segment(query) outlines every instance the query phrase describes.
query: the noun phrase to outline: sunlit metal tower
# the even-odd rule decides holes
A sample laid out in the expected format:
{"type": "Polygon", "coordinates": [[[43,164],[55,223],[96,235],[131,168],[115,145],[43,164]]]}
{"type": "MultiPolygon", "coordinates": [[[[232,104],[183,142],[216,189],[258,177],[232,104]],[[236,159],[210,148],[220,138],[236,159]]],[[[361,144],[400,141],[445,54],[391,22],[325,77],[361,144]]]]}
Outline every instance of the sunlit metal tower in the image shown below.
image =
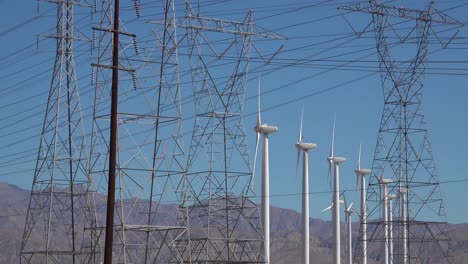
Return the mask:
{"type": "MultiPolygon", "coordinates": [[[[443,263],[450,262],[449,251],[449,238],[446,234],[446,215],[441,193],[422,107],[425,65],[429,50],[429,37],[438,34],[432,26],[459,26],[460,23],[435,9],[432,2],[422,10],[385,5],[372,0],[366,3],[354,4],[341,9],[371,14],[375,33],[384,99],[384,105],[374,157],[372,172],[369,182],[367,200],[369,210],[367,218],[369,255],[379,255],[383,250],[386,239],[384,231],[388,225],[393,228],[394,255],[388,257],[395,263],[443,263]],[[398,195],[407,189],[405,199],[397,199],[393,209],[394,216],[391,224],[386,224],[381,214],[384,199],[379,192],[379,180],[382,176],[392,181],[388,186],[388,195],[398,195]]],[[[361,250],[357,250],[357,263],[361,263],[359,259],[361,250]]]]}
{"type": "Polygon", "coordinates": [[[183,256],[185,263],[264,263],[262,229],[258,206],[247,198],[253,194],[251,189],[252,171],[248,151],[246,133],[243,122],[243,109],[250,54],[254,38],[282,39],[282,37],[254,25],[251,10],[243,21],[232,21],[208,18],[193,10],[190,4],[186,0],[186,24],[190,65],[192,74],[193,92],[196,117],[188,157],[187,182],[188,190],[179,209],[179,220],[189,227],[189,232],[179,240],[178,244],[185,248],[183,256]]]}
{"type": "MultiPolygon", "coordinates": [[[[113,263],[165,263],[178,259],[174,242],[176,238],[185,232],[186,228],[176,223],[176,209],[168,204],[177,204],[184,188],[179,188],[185,174],[186,162],[183,139],[179,71],[174,0],[161,1],[161,8],[156,12],[164,14],[157,27],[144,21],[128,25],[125,21],[135,21],[135,15],[121,12],[120,17],[120,24],[117,28],[113,20],[113,0],[102,0],[100,27],[95,28],[97,44],[97,62],[93,66],[96,85],[91,148],[91,176],[98,184],[96,192],[106,193],[109,172],[110,136],[110,121],[111,70],[117,67],[111,64],[113,36],[116,27],[121,38],[119,42],[118,62],[119,80],[118,85],[117,136],[115,182],[115,204],[111,205],[115,208],[113,231],[112,258],[113,263]],[[151,45],[144,45],[145,52],[140,53],[135,34],[127,32],[126,28],[135,25],[141,33],[150,25],[153,33],[151,45]],[[145,81],[140,81],[140,77],[145,77],[145,81]],[[171,207],[173,216],[170,220],[171,207]]],[[[95,228],[99,234],[103,232],[105,223],[101,223],[95,228]]],[[[137,18],[143,12],[135,1],[137,18]]],[[[99,239],[102,243],[103,234],[99,239]]]]}
{"type": "Polygon", "coordinates": [[[41,137],[26,220],[20,252],[20,263],[82,263],[85,259],[89,259],[89,252],[85,249],[90,241],[84,230],[86,221],[96,217],[94,209],[88,202],[88,192],[90,184],[87,173],[88,165],[88,151],[85,137],[86,133],[81,110],[80,98],[74,61],[73,41],[75,37],[74,32],[73,20],[74,5],[81,5],[80,2],[65,0],[52,1],[57,5],[57,17],[56,34],[50,37],[56,39],[56,56],[41,137]]]}

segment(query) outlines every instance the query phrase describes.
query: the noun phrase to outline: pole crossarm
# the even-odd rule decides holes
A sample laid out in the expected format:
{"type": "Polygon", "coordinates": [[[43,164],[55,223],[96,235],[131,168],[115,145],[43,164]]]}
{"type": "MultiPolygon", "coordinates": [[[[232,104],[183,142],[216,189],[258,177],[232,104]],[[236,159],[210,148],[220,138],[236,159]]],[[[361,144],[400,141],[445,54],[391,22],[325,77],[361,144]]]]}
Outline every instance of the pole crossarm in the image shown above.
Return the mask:
{"type": "Polygon", "coordinates": [[[377,3],[376,1],[370,1],[367,3],[357,3],[345,6],[338,7],[338,9],[342,10],[358,12],[366,13],[375,15],[395,17],[399,18],[415,20],[419,20],[424,22],[428,22],[448,25],[459,26],[463,26],[464,24],[454,19],[448,15],[444,13],[433,8],[432,4],[425,10],[416,9],[399,7],[377,3]]]}

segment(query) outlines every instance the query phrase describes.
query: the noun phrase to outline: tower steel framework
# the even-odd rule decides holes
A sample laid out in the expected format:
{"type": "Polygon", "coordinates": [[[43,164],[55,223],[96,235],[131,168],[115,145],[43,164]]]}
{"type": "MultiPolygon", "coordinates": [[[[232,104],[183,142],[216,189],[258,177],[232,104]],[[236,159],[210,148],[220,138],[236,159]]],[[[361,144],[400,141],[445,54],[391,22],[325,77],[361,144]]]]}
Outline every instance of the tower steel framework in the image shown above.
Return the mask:
{"type": "MultiPolygon", "coordinates": [[[[176,222],[176,211],[172,210],[174,219],[170,220],[171,208],[167,203],[178,203],[183,188],[177,188],[183,181],[186,168],[183,139],[178,56],[177,49],[178,44],[176,30],[174,0],[162,1],[163,18],[159,28],[154,30],[153,47],[145,47],[146,52],[141,55],[136,44],[136,35],[125,31],[125,27],[122,16],[118,34],[124,36],[120,42],[119,84],[116,174],[114,232],[112,259],[114,263],[167,263],[178,258],[174,240],[185,232],[186,228],[176,222]],[[137,81],[140,75],[147,77],[151,76],[150,81],[142,82],[137,81]],[[134,61],[143,62],[139,64],[134,61]]],[[[97,32],[98,48],[98,61],[94,64],[96,85],[91,147],[91,177],[98,183],[96,191],[103,192],[107,191],[109,152],[109,135],[110,75],[112,52],[111,48],[112,42],[111,33],[114,27],[112,17],[113,9],[111,0],[102,0],[100,28],[93,28],[97,32]]],[[[94,228],[102,241],[103,224],[94,228]]],[[[141,11],[135,1],[136,13],[138,17],[141,11]]]]}
{"type": "Polygon", "coordinates": [[[184,26],[187,32],[195,109],[195,122],[187,162],[186,192],[179,207],[179,220],[183,226],[189,226],[189,231],[176,242],[184,249],[182,253],[184,263],[264,263],[262,229],[258,207],[247,198],[253,194],[251,188],[252,172],[243,120],[243,109],[250,54],[254,38],[283,39],[280,36],[254,25],[251,10],[242,22],[208,18],[196,12],[186,0],[186,16],[184,26]],[[213,54],[217,60],[208,64],[208,58],[213,58],[213,54]]]}
{"type": "MultiPolygon", "coordinates": [[[[368,187],[367,202],[368,206],[367,225],[368,256],[378,255],[389,242],[393,245],[393,255],[386,257],[393,263],[450,263],[449,248],[450,240],[446,233],[446,214],[422,108],[423,85],[426,59],[429,53],[429,36],[436,34],[431,25],[460,26],[459,22],[435,9],[432,2],[423,10],[397,7],[381,4],[374,0],[365,3],[349,5],[340,9],[371,14],[376,39],[377,53],[380,64],[380,72],[384,98],[384,105],[374,157],[372,172],[368,187]],[[388,195],[399,195],[392,209],[392,223],[388,224],[380,214],[385,199],[381,197],[379,180],[382,176],[393,181],[388,186],[388,195]],[[390,225],[392,229],[384,232],[390,225]]],[[[363,250],[357,249],[355,261],[361,263],[363,250]]]]}
{"type": "Polygon", "coordinates": [[[88,177],[88,152],[80,100],[79,89],[75,70],[73,44],[74,38],[74,6],[86,4],[69,0],[51,1],[57,5],[57,15],[56,34],[49,37],[56,39],[56,55],[43,126],[30,198],[20,252],[20,263],[82,263],[91,258],[90,243],[90,235],[83,227],[96,219],[96,213],[92,198],[89,192],[91,184],[88,177]]]}

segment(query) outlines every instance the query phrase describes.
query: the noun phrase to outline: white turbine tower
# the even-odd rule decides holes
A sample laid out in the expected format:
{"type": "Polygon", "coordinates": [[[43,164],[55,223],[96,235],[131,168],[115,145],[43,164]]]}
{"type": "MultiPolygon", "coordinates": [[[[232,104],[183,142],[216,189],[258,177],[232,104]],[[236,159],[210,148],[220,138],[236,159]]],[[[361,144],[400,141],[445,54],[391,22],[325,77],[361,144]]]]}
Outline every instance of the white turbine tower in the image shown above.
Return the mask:
{"type": "Polygon", "coordinates": [[[335,116],[333,127],[330,155],[328,158],[329,164],[329,179],[331,175],[331,167],[333,163],[334,170],[333,193],[333,211],[332,218],[333,224],[334,246],[334,264],[340,264],[341,260],[341,254],[340,249],[341,251],[340,232],[340,213],[339,209],[340,209],[339,197],[340,193],[339,182],[339,164],[343,163],[347,159],[343,157],[334,157],[334,144],[335,124],[336,118],[335,116]]]}
{"type": "Polygon", "coordinates": [[[408,262],[408,245],[407,240],[408,236],[407,217],[407,210],[406,197],[408,192],[408,188],[401,188],[399,189],[399,193],[401,200],[401,216],[403,224],[403,243],[402,241],[403,247],[403,264],[407,264],[408,262]]]}
{"type": "Polygon", "coordinates": [[[348,251],[348,264],[352,264],[352,258],[353,260],[352,251],[352,215],[353,213],[358,214],[353,208],[352,210],[353,203],[352,203],[348,206],[345,194],[343,192],[345,211],[345,224],[347,230],[346,235],[347,233],[348,251]]]}
{"type": "Polygon", "coordinates": [[[297,149],[296,176],[297,177],[299,161],[300,157],[301,151],[303,152],[303,167],[302,190],[302,228],[302,241],[303,239],[302,248],[302,259],[304,264],[309,264],[309,184],[308,161],[308,151],[316,148],[316,144],[312,143],[306,143],[302,142],[302,135],[303,113],[303,109],[301,115],[299,137],[297,142],[295,145],[297,149]]]}
{"type": "Polygon", "coordinates": [[[258,91],[258,98],[257,125],[253,128],[256,133],[256,143],[254,161],[254,166],[253,171],[255,171],[255,166],[257,157],[260,135],[263,135],[262,167],[262,216],[264,232],[264,256],[266,264],[270,263],[270,207],[269,180],[269,144],[268,135],[278,131],[278,127],[270,126],[266,124],[261,124],[260,103],[260,80],[259,78],[258,91]]]}
{"type": "Polygon", "coordinates": [[[389,235],[389,259],[390,263],[394,263],[393,257],[394,259],[393,248],[393,208],[392,201],[398,197],[397,195],[393,194],[389,194],[388,197],[388,215],[389,235]]]}
{"type": "Polygon", "coordinates": [[[389,251],[390,247],[389,242],[389,228],[388,221],[389,223],[388,208],[388,184],[392,183],[394,181],[390,179],[384,179],[383,176],[379,179],[380,186],[381,184],[382,202],[383,216],[384,224],[383,229],[384,227],[384,242],[385,240],[384,247],[384,264],[389,264],[389,251]]]}
{"type": "Polygon", "coordinates": [[[359,180],[361,178],[361,197],[360,195],[361,200],[360,217],[361,226],[360,231],[361,229],[362,251],[362,264],[367,264],[367,217],[366,194],[366,175],[370,174],[372,170],[366,169],[361,169],[361,145],[359,151],[358,163],[357,168],[355,171],[356,175],[356,188],[358,188],[359,180]]]}

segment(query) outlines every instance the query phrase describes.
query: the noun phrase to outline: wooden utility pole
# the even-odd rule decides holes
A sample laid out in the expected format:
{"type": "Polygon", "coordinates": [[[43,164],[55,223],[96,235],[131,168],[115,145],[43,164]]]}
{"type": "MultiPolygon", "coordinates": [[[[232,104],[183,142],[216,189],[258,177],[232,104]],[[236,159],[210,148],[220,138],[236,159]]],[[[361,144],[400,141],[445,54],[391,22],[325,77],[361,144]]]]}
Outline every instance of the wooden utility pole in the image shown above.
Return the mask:
{"type": "Polygon", "coordinates": [[[119,0],[114,0],[114,12],[113,35],[113,55],[112,74],[111,109],[110,139],[109,154],[109,167],[108,190],[107,202],[106,225],[104,264],[112,264],[112,252],[113,238],[114,216],[115,198],[116,158],[118,123],[118,92],[119,70],[118,71],[119,62],[119,0]]]}

